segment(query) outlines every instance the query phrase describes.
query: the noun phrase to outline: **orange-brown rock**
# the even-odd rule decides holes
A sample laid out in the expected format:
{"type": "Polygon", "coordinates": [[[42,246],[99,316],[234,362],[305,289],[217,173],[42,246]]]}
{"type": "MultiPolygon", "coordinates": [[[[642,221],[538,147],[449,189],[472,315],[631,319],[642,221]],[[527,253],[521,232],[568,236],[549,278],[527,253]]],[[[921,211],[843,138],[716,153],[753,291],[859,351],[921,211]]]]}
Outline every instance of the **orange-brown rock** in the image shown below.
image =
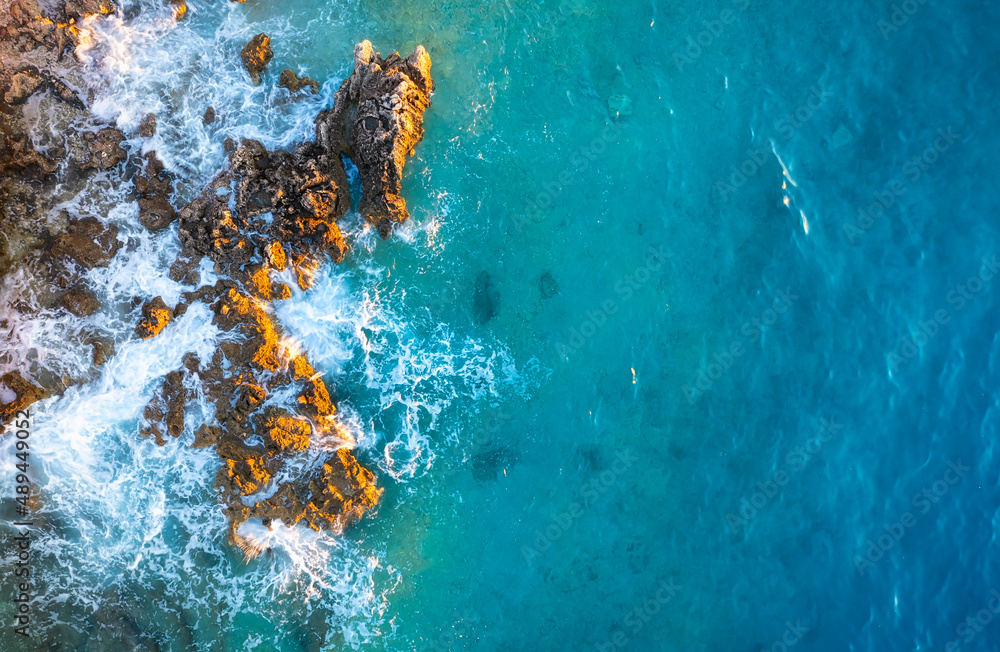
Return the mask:
{"type": "Polygon", "coordinates": [[[320,377],[316,376],[306,381],[306,389],[300,396],[298,400],[302,407],[302,411],[309,416],[314,418],[331,416],[337,411],[324,382],[320,377]]]}
{"type": "Polygon", "coordinates": [[[240,56],[244,66],[248,72],[254,85],[259,85],[262,80],[262,71],[273,57],[273,52],[270,46],[270,37],[264,33],[260,33],[253,37],[249,43],[241,51],[240,56]]]}
{"type": "Polygon", "coordinates": [[[158,335],[173,317],[173,312],[165,303],[162,298],[158,296],[146,304],[142,308],[142,317],[136,327],[135,332],[138,336],[144,339],[148,339],[158,335]]]}
{"type": "Polygon", "coordinates": [[[40,387],[36,386],[27,380],[19,372],[9,372],[0,377],[0,425],[6,426],[17,415],[18,411],[24,410],[37,401],[48,397],[49,393],[40,387]]]}
{"type": "Polygon", "coordinates": [[[287,257],[283,247],[280,241],[274,241],[267,246],[267,256],[271,266],[278,271],[283,271],[287,265],[287,257]]]}
{"type": "Polygon", "coordinates": [[[300,451],[308,449],[313,428],[307,419],[293,416],[285,410],[273,409],[264,417],[262,429],[266,447],[270,450],[285,451],[300,451]]]}
{"type": "Polygon", "coordinates": [[[302,521],[314,529],[324,528],[339,531],[377,505],[383,490],[375,486],[373,474],[362,466],[348,449],[339,449],[318,469],[309,476],[298,482],[286,484],[268,500],[256,503],[246,516],[270,520],[279,518],[288,525],[302,521]]]}
{"type": "Polygon", "coordinates": [[[80,164],[81,169],[91,169],[108,170],[126,159],[126,153],[119,144],[125,139],[121,131],[113,127],[105,127],[97,132],[84,134],[84,140],[90,154],[90,158],[80,164]]]}

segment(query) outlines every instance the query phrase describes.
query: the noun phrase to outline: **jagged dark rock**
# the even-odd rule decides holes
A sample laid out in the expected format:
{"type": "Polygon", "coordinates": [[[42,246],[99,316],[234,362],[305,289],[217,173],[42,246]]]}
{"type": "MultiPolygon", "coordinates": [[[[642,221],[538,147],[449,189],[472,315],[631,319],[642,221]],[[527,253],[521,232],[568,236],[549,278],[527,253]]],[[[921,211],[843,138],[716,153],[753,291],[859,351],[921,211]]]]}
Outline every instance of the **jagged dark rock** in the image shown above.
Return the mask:
{"type": "Polygon", "coordinates": [[[335,94],[333,108],[320,114],[316,122],[316,141],[324,150],[347,154],[358,168],[362,182],[362,195],[359,210],[366,219],[375,226],[383,238],[387,238],[394,227],[409,218],[405,202],[400,195],[403,165],[423,136],[423,114],[429,105],[433,82],[430,74],[431,60],[424,48],[419,46],[405,60],[395,52],[383,60],[367,40],[356,46],[354,52],[355,64],[354,71],[335,94]]]}
{"type": "Polygon", "coordinates": [[[290,92],[295,93],[305,88],[311,89],[313,93],[318,93],[320,89],[320,84],[308,77],[298,77],[295,72],[289,69],[284,69],[280,74],[278,85],[289,90],[290,92]]]}
{"type": "Polygon", "coordinates": [[[157,444],[163,446],[166,442],[163,438],[164,432],[177,439],[183,432],[185,415],[184,408],[187,398],[187,392],[184,386],[184,375],[179,370],[168,373],[159,391],[147,405],[144,411],[144,418],[147,424],[140,433],[144,436],[153,436],[157,444]]]}
{"type": "Polygon", "coordinates": [[[170,203],[163,197],[157,196],[155,197],[144,197],[139,199],[139,222],[147,229],[153,231],[161,230],[167,227],[176,219],[177,215],[176,211],[170,203]]]}
{"type": "Polygon", "coordinates": [[[259,85],[262,80],[262,73],[264,69],[273,57],[273,52],[270,46],[270,37],[264,33],[260,33],[253,37],[249,43],[244,47],[240,54],[241,59],[244,66],[249,74],[254,85],[259,85]]]}

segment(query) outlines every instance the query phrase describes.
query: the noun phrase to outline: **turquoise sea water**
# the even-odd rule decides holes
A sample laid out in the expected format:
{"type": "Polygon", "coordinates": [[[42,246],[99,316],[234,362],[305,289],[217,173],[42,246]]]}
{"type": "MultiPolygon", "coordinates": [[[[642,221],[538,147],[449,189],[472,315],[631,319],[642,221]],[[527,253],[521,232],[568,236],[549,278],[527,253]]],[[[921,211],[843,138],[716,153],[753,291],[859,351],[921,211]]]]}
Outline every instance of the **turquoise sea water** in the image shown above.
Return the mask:
{"type": "MultiPolygon", "coordinates": [[[[997,565],[999,408],[993,393],[1000,369],[995,273],[1000,245],[992,162],[998,147],[998,7],[984,2],[818,2],[803,6],[758,0],[563,2],[198,2],[178,24],[159,1],[127,2],[122,16],[92,22],[83,49],[96,112],[132,130],[149,110],[158,113],[159,131],[151,145],[176,175],[177,204],[192,198],[223,165],[225,137],[255,137],[276,148],[311,136],[311,121],[350,71],[353,44],[367,37],[383,54],[426,46],[436,84],[423,141],[408,165],[403,189],[413,221],[384,243],[349,215],[353,254],[277,309],[281,321],[335,388],[359,440],[357,453],[387,490],[378,513],[339,537],[283,529],[258,533],[272,552],[247,565],[224,542],[225,522],[212,490],[217,458],[174,441],[162,449],[138,437],[136,422],[159,377],[178,366],[185,350],[211,350],[218,337],[207,310],[194,309],[152,342],[128,341],[131,322],[117,321],[118,352],[98,378],[38,406],[34,436],[43,465],[38,650],[632,650],[756,652],[760,650],[997,650],[1000,628],[989,608],[1000,582],[997,565]],[[271,35],[275,54],[262,87],[252,88],[239,66],[238,49],[261,30],[271,35]],[[275,82],[284,66],[325,82],[319,96],[292,100],[275,82]],[[200,123],[208,104],[221,118],[209,128],[200,123]]],[[[134,204],[92,192],[65,201],[120,225],[127,245],[112,268],[91,273],[109,316],[123,296],[181,293],[165,274],[178,247],[175,230],[153,238],[141,232],[134,204]]],[[[54,313],[31,323],[31,345],[57,351],[60,334],[79,325],[54,313]]],[[[0,649],[22,644],[4,628],[0,649]]]]}

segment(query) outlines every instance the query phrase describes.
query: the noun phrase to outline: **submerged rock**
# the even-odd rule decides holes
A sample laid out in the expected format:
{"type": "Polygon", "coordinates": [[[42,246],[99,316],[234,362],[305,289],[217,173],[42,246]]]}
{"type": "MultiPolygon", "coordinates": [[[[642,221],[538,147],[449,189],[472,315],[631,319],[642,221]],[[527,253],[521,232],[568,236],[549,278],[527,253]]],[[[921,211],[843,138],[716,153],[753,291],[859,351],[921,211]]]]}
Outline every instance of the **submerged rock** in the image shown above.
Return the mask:
{"type": "Polygon", "coordinates": [[[212,124],[215,120],[216,114],[214,107],[210,106],[209,105],[203,115],[203,124],[206,125],[212,124]]]}
{"type": "Polygon", "coordinates": [[[423,47],[419,45],[405,60],[396,52],[383,59],[368,40],[356,45],[354,52],[355,64],[354,71],[335,94],[333,108],[320,114],[316,122],[316,141],[325,151],[347,154],[358,168],[362,182],[362,195],[359,211],[379,232],[386,239],[394,226],[403,223],[409,216],[405,202],[400,195],[403,165],[423,136],[423,114],[429,106],[433,83],[430,73],[431,59],[423,47]]]}
{"type": "Polygon", "coordinates": [[[553,298],[560,290],[558,283],[550,271],[546,271],[539,277],[539,289],[543,298],[553,298]]]}
{"type": "Polygon", "coordinates": [[[280,74],[278,86],[288,89],[290,92],[295,93],[307,87],[311,89],[313,93],[318,93],[320,89],[320,84],[308,77],[298,77],[295,72],[289,69],[284,69],[280,74]]]}
{"type": "Polygon", "coordinates": [[[48,392],[40,387],[36,386],[27,380],[18,372],[9,372],[0,377],[0,425],[7,426],[14,418],[19,410],[23,410],[32,404],[49,396],[48,392]]]}
{"type": "Polygon", "coordinates": [[[148,339],[158,335],[173,317],[173,312],[165,303],[162,298],[158,296],[142,306],[142,317],[136,327],[135,334],[144,339],[148,339]]]}
{"type": "Polygon", "coordinates": [[[491,275],[487,272],[483,271],[478,276],[476,280],[473,298],[473,316],[476,322],[480,324],[484,324],[493,319],[497,314],[499,303],[499,290],[496,286],[491,275]]]}
{"type": "Polygon", "coordinates": [[[616,121],[629,116],[633,115],[633,104],[631,99],[627,96],[623,94],[614,94],[608,97],[608,106],[610,117],[616,121]]]}
{"type": "Polygon", "coordinates": [[[264,69],[273,57],[273,52],[270,46],[270,37],[264,33],[260,33],[253,37],[249,43],[244,47],[240,54],[241,59],[244,66],[249,74],[254,85],[259,85],[262,80],[262,73],[264,69]]]}

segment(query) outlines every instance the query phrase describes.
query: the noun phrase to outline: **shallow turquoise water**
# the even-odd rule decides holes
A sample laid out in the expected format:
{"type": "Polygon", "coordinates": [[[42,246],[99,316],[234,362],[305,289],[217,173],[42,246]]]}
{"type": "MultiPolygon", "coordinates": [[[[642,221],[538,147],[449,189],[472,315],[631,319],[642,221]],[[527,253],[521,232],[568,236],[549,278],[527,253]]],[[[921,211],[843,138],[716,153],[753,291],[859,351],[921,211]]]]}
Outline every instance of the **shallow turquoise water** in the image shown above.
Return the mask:
{"type": "MultiPolygon", "coordinates": [[[[991,397],[1000,347],[993,325],[998,310],[988,276],[1000,243],[990,165],[997,142],[997,8],[980,2],[910,3],[893,25],[894,3],[646,2],[249,2],[242,5],[190,2],[188,18],[175,27],[159,5],[137,6],[129,27],[95,27],[94,78],[107,80],[98,109],[128,127],[155,109],[162,125],[155,146],[181,178],[180,199],[194,194],[222,163],[225,136],[253,136],[275,147],[309,136],[311,118],[350,70],[352,46],[367,37],[384,53],[424,44],[433,58],[436,94],[403,186],[414,221],[387,243],[361,233],[351,258],[278,310],[288,330],[330,376],[361,437],[358,455],[374,466],[386,493],[380,511],[335,542],[291,536],[273,541],[273,555],[244,567],[219,539],[210,457],[135,441],[134,425],[143,404],[127,388],[146,391],[204,331],[192,313],[190,330],[155,349],[133,349],[149,375],[105,380],[41,407],[41,431],[93,458],[87,471],[136,495],[123,507],[111,495],[74,505],[53,461],[48,485],[56,528],[45,549],[60,591],[118,607],[96,609],[71,597],[57,611],[74,626],[49,630],[71,649],[95,649],[93,623],[128,631],[144,649],[587,650],[942,650],[955,639],[962,650],[996,650],[1000,623],[959,630],[1000,588],[996,559],[998,407],[991,397]],[[259,30],[272,35],[275,56],[263,87],[252,91],[238,67],[238,49],[259,30]],[[326,82],[319,98],[293,101],[273,85],[284,66],[326,82]],[[473,295],[485,271],[499,298],[495,318],[477,320],[473,295]],[[116,548],[89,537],[80,522],[103,518],[125,534],[116,548]],[[83,419],[83,401],[112,405],[118,413],[83,419]],[[223,117],[211,130],[199,125],[208,103],[223,117]],[[868,552],[888,532],[887,551],[868,552]]],[[[172,234],[141,246],[172,252],[172,234]]],[[[110,217],[128,225],[135,217],[123,209],[110,217]]],[[[169,295],[169,281],[144,280],[169,295]]]]}

